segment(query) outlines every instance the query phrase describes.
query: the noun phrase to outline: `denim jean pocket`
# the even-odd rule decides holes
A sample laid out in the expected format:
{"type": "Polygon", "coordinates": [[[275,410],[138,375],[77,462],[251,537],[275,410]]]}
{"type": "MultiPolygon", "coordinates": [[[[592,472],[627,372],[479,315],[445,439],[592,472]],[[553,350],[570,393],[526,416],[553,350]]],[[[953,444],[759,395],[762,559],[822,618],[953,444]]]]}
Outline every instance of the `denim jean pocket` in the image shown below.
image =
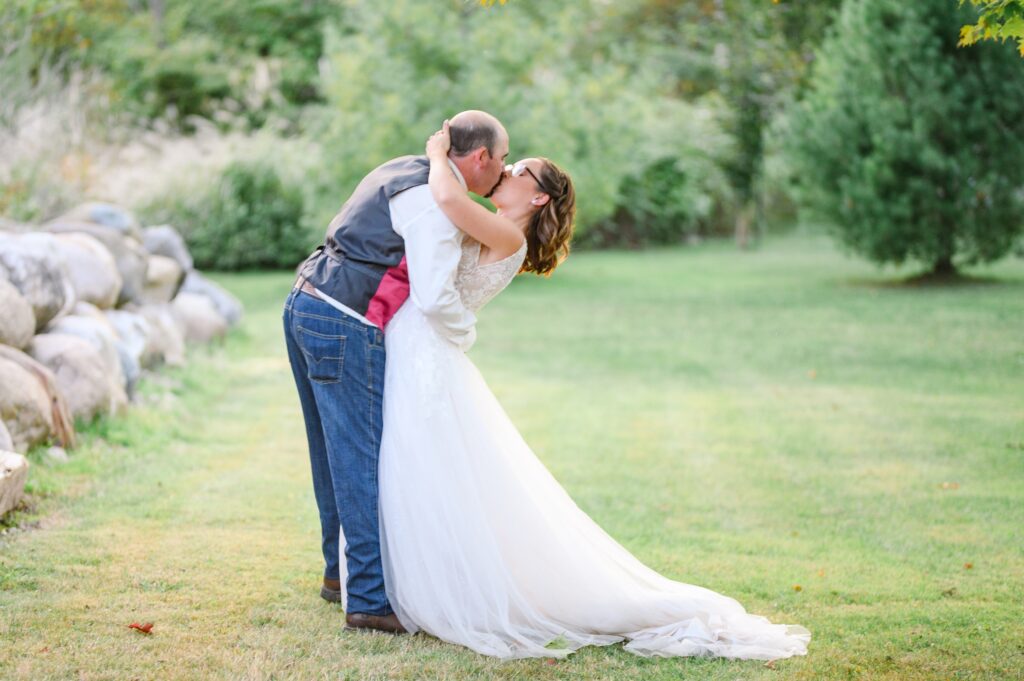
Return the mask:
{"type": "Polygon", "coordinates": [[[313,331],[300,325],[297,329],[299,337],[299,344],[306,359],[308,376],[310,380],[319,383],[335,383],[340,381],[342,377],[346,337],[342,335],[329,335],[313,331]]]}

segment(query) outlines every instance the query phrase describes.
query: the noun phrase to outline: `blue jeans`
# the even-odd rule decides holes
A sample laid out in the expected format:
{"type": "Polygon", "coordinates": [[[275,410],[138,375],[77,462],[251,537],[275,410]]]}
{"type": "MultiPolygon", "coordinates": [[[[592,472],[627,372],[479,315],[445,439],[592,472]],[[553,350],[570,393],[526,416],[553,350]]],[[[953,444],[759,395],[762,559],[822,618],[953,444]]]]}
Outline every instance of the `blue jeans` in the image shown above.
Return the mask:
{"type": "Polygon", "coordinates": [[[346,543],[348,612],[384,615],[392,613],[385,591],[380,546],[378,507],[378,464],[381,433],[385,352],[383,332],[345,315],[317,297],[293,289],[286,301],[283,316],[287,349],[305,421],[315,497],[319,509],[326,579],[339,579],[339,533],[343,527],[346,543]]]}

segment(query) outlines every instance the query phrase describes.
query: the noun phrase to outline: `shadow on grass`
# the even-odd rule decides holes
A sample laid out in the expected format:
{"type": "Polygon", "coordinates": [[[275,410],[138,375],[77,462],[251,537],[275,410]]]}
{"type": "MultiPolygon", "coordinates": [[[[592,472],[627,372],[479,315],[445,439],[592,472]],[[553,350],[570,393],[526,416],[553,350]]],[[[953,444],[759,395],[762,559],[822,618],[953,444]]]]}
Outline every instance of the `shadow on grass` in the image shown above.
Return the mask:
{"type": "Polygon", "coordinates": [[[839,280],[839,284],[850,287],[887,290],[902,290],[925,289],[943,290],[958,289],[988,286],[1020,286],[1024,285],[1023,281],[992,276],[980,276],[957,273],[940,273],[928,272],[909,276],[890,278],[858,277],[846,278],[839,280]]]}

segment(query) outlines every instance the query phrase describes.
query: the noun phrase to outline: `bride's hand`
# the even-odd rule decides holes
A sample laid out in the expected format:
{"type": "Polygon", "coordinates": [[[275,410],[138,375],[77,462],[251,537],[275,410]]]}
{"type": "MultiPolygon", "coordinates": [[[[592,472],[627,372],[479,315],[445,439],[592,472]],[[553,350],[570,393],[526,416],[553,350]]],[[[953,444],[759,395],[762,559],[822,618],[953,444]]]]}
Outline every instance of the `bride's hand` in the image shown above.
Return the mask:
{"type": "Polygon", "coordinates": [[[447,157],[451,144],[448,119],[443,122],[442,129],[434,133],[428,140],[426,146],[426,155],[431,159],[447,157]]]}

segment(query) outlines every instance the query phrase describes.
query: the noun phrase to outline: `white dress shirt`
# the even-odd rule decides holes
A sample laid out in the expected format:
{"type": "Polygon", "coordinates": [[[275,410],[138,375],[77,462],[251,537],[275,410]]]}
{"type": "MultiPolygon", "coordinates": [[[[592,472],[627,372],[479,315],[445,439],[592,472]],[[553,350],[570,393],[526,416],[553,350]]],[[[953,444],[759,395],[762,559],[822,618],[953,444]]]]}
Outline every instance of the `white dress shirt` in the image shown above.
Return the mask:
{"type": "MultiPolygon", "coordinates": [[[[435,201],[428,185],[420,185],[402,192],[391,199],[390,208],[393,228],[405,240],[405,250],[410,282],[410,299],[427,317],[439,334],[466,352],[476,340],[476,316],[465,307],[455,285],[456,272],[462,253],[462,243],[465,235],[450,221],[435,201]]],[[[449,159],[449,164],[459,182],[465,188],[465,181],[456,166],[449,159]]]]}
{"type": "MultiPolygon", "coordinates": [[[[454,283],[464,235],[447,217],[435,201],[428,185],[420,185],[399,193],[389,201],[392,227],[405,240],[405,251],[410,283],[410,299],[428,318],[439,334],[466,352],[476,340],[476,316],[464,306],[454,283]]],[[[345,314],[371,326],[376,326],[363,316],[317,289],[317,294],[326,302],[345,314]]],[[[449,166],[462,186],[466,187],[465,181],[457,167],[449,159],[449,166]]]]}

